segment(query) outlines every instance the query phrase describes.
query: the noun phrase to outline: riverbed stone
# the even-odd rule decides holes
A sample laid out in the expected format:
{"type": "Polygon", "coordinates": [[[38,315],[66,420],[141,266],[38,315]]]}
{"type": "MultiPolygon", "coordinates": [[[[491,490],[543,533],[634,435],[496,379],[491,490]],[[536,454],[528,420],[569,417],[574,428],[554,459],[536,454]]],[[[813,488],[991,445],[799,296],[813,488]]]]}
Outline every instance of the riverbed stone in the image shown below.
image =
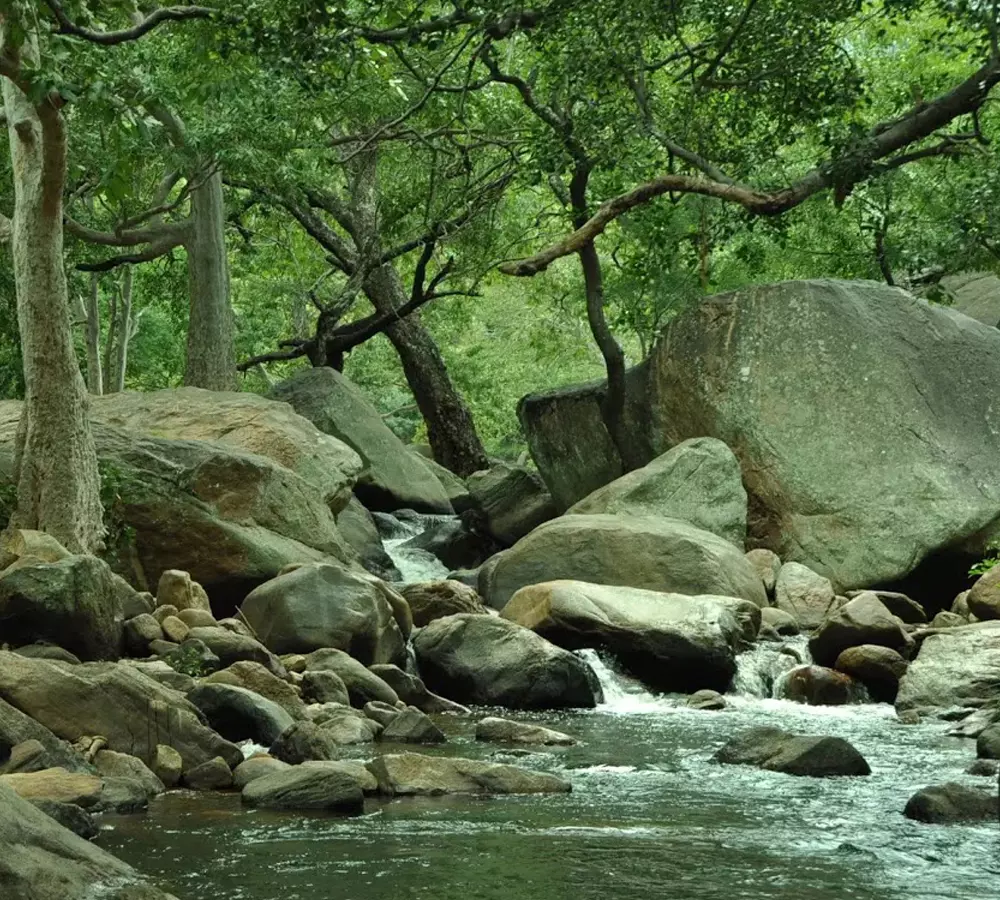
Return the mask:
{"type": "Polygon", "coordinates": [[[224,790],[232,787],[232,772],[226,761],[221,757],[215,757],[184,772],[183,781],[184,785],[194,790],[203,791],[215,791],[224,790]]]}
{"type": "Polygon", "coordinates": [[[982,731],[978,737],[976,745],[978,758],[1000,760],[1000,724],[995,724],[982,731]]]}
{"type": "Polygon", "coordinates": [[[398,713],[382,732],[380,738],[383,742],[396,743],[437,744],[446,743],[446,737],[439,727],[424,713],[413,707],[408,707],[398,713]]]}
{"type": "Polygon", "coordinates": [[[466,706],[440,696],[429,691],[424,683],[417,675],[405,672],[396,665],[371,665],[370,670],[389,685],[396,693],[401,701],[407,705],[414,706],[427,714],[442,713],[466,714],[470,711],[466,706]]]}
{"type": "Polygon", "coordinates": [[[901,681],[896,702],[897,710],[944,709],[957,706],[982,706],[1000,702],[1000,622],[991,621],[941,630],[925,638],[901,681]]]}
{"type": "Polygon", "coordinates": [[[443,580],[410,584],[403,587],[402,592],[411,609],[415,626],[422,627],[435,619],[458,613],[468,613],[489,614],[489,610],[474,589],[457,581],[443,580]]]}
{"type": "Polygon", "coordinates": [[[957,627],[969,624],[968,618],[946,610],[940,610],[934,617],[930,623],[930,627],[934,629],[939,629],[957,627]]]}
{"type": "Polygon", "coordinates": [[[132,755],[109,750],[100,750],[94,758],[94,765],[100,775],[106,779],[115,778],[129,779],[138,782],[142,787],[147,796],[154,796],[164,792],[165,786],[161,779],[140,759],[132,755]]]}
{"type": "Polygon", "coordinates": [[[178,610],[177,617],[190,628],[201,627],[214,627],[220,624],[215,618],[211,612],[203,609],[188,608],[178,610]]]}
{"type": "Polygon", "coordinates": [[[279,659],[257,639],[236,633],[220,626],[191,628],[182,646],[187,646],[189,642],[200,641],[213,654],[218,657],[221,667],[225,668],[241,661],[257,662],[279,677],[284,677],[286,672],[279,659]]]}
{"type": "Polygon", "coordinates": [[[516,721],[495,717],[485,717],[476,724],[475,740],[494,743],[552,746],[567,746],[576,744],[577,740],[570,735],[532,723],[516,721]]]}
{"type": "Polygon", "coordinates": [[[366,703],[372,700],[380,700],[394,705],[399,699],[395,691],[377,675],[360,662],[342,650],[327,648],[308,654],[306,658],[306,671],[319,670],[333,672],[340,677],[347,689],[351,704],[360,708],[366,703]]]}
{"type": "Polygon", "coordinates": [[[791,613],[776,607],[764,607],[761,611],[761,627],[770,629],[780,636],[793,636],[800,633],[799,623],[791,613]]]}
{"type": "Polygon", "coordinates": [[[211,613],[211,606],[207,593],[200,584],[192,579],[191,574],[183,570],[169,569],[161,573],[157,586],[156,596],[157,606],[172,606],[178,611],[193,609],[211,613]]]}
{"type": "Polygon", "coordinates": [[[236,743],[247,740],[266,746],[277,740],[286,729],[292,725],[293,719],[281,706],[250,690],[232,685],[206,682],[199,685],[187,695],[187,699],[202,712],[211,727],[226,739],[236,743]]]}
{"type": "Polygon", "coordinates": [[[164,638],[178,644],[182,643],[188,636],[191,630],[189,626],[177,616],[168,616],[160,623],[164,638]]]}
{"type": "Polygon", "coordinates": [[[253,779],[242,789],[241,798],[245,805],[258,808],[278,810],[317,810],[356,814],[362,812],[364,807],[364,795],[356,780],[338,769],[316,766],[298,766],[253,779]]]}
{"type": "Polygon", "coordinates": [[[356,553],[362,566],[369,572],[378,577],[390,581],[401,581],[401,575],[386,551],[380,534],[370,511],[352,494],[349,504],[337,515],[336,521],[338,529],[346,542],[356,553]]]}
{"type": "MultiPolygon", "coordinates": [[[[734,614],[736,605],[745,605],[760,624],[760,609],[748,601],[708,596],[693,596],[590,584],[578,581],[554,581],[521,588],[501,612],[501,617],[513,621],[568,649],[605,648],[615,655],[630,673],[657,690],[689,693],[705,687],[725,691],[736,671],[735,656],[743,641],[743,630],[734,614]]],[[[752,627],[752,637],[756,638],[757,628],[752,627]]]]}
{"type": "Polygon", "coordinates": [[[183,769],[183,760],[179,752],[169,745],[159,744],[155,749],[150,765],[151,771],[161,780],[165,787],[170,788],[175,787],[181,780],[183,769]]]}
{"type": "Polygon", "coordinates": [[[227,684],[247,689],[279,705],[294,719],[303,717],[305,705],[298,690],[288,681],[275,675],[260,663],[244,660],[232,664],[226,668],[213,673],[203,680],[210,684],[227,684]]]}
{"type": "Polygon", "coordinates": [[[850,676],[864,685],[872,699],[877,702],[894,703],[898,692],[899,682],[908,669],[908,661],[894,649],[878,645],[866,644],[847,648],[838,655],[834,668],[838,671],[850,676]]]}
{"type": "Polygon", "coordinates": [[[312,721],[301,721],[295,723],[280,736],[271,746],[269,750],[270,755],[293,766],[308,760],[336,759],[339,746],[332,736],[312,721]]]}
{"type": "Polygon", "coordinates": [[[774,552],[765,548],[755,548],[745,554],[746,559],[754,568],[760,576],[769,598],[773,598],[777,580],[781,567],[781,560],[774,552]]]}
{"type": "Polygon", "coordinates": [[[0,771],[26,771],[43,768],[60,767],[72,772],[91,772],[92,768],[80,753],[42,724],[4,700],[0,698],[0,761],[0,771]],[[13,752],[19,748],[20,762],[13,752]]]}
{"type": "Polygon", "coordinates": [[[968,610],[980,620],[993,620],[1000,619],[1000,565],[993,567],[977,579],[967,595],[968,610]]]}
{"type": "Polygon", "coordinates": [[[0,783],[11,788],[20,796],[29,800],[42,799],[71,804],[84,808],[93,807],[99,802],[104,785],[101,778],[95,775],[80,773],[73,773],[61,768],[51,768],[38,771],[0,775],[0,783]]]}
{"type": "Polygon", "coordinates": [[[487,579],[487,602],[492,607],[502,609],[519,588],[548,581],[571,580],[681,594],[738,597],[761,607],[768,605],[763,583],[740,549],[722,538],[680,520],[657,517],[630,517],[611,515],[566,515],[544,524],[500,556],[487,579]]]}
{"type": "Polygon", "coordinates": [[[716,691],[708,689],[704,689],[695,692],[689,696],[685,704],[687,707],[698,710],[711,711],[718,711],[727,708],[728,703],[723,695],[716,691]]]}
{"type": "Polygon", "coordinates": [[[242,607],[243,614],[260,639],[276,653],[306,653],[323,648],[336,648],[348,652],[365,664],[400,661],[404,656],[405,636],[400,630],[389,595],[389,589],[376,579],[364,577],[342,566],[330,564],[309,564],[264,583],[248,595],[242,607]]]}
{"type": "Polygon", "coordinates": [[[891,613],[873,592],[863,592],[834,611],[822,622],[809,642],[810,653],[818,664],[832,667],[841,653],[848,648],[865,644],[884,646],[899,651],[907,652],[912,644],[912,640],[902,626],[900,620],[891,613]]]}
{"type": "Polygon", "coordinates": [[[953,782],[921,788],[908,800],[903,813],[907,818],[930,824],[953,824],[983,822],[996,822],[998,815],[998,800],[995,792],[988,793],[980,789],[969,787],[953,782]]]}
{"type": "Polygon", "coordinates": [[[302,674],[302,691],[311,703],[327,703],[332,702],[350,705],[350,699],[348,689],[342,678],[333,671],[319,670],[308,670],[302,674]]]}
{"type": "Polygon", "coordinates": [[[595,491],[569,508],[568,514],[612,514],[633,517],[665,517],[684,521],[727,540],[742,550],[746,541],[747,501],[738,462],[730,449],[723,442],[710,438],[695,438],[682,442],[643,467],[629,472],[595,491]]]}
{"type": "Polygon", "coordinates": [[[803,629],[810,630],[821,624],[836,607],[836,594],[830,580],[799,563],[790,562],[783,565],[779,571],[775,586],[775,606],[793,616],[803,629]]]}
{"type": "Polygon", "coordinates": [[[241,791],[248,784],[257,779],[292,768],[289,764],[266,754],[258,754],[247,759],[233,770],[233,781],[234,787],[241,791]]]}
{"type": "Polygon", "coordinates": [[[848,599],[853,599],[863,593],[873,593],[888,610],[893,615],[900,619],[903,623],[915,625],[925,624],[928,620],[926,611],[921,605],[904,593],[874,589],[870,591],[848,591],[846,595],[848,599]]]}
{"type": "Polygon", "coordinates": [[[382,732],[382,725],[351,708],[327,703],[324,709],[313,720],[336,745],[343,746],[368,743],[375,740],[382,732]]]}
{"type": "Polygon", "coordinates": [[[770,726],[761,726],[740,734],[730,739],[712,758],[717,762],[725,764],[750,765],[763,769],[797,776],[820,777],[869,775],[871,770],[866,760],[849,742],[837,737],[796,735],[770,726]]]}
{"type": "Polygon", "coordinates": [[[383,755],[368,763],[368,768],[377,779],[380,793],[392,796],[410,796],[450,794],[510,794],[565,793],[571,791],[571,785],[557,776],[512,766],[454,757],[435,757],[413,753],[383,755]]]}
{"type": "Polygon", "coordinates": [[[543,523],[555,517],[558,513],[551,496],[542,479],[535,473],[522,466],[497,463],[487,469],[474,473],[465,480],[474,509],[479,513],[482,527],[501,547],[509,547],[543,523]]]}
{"type": "Polygon", "coordinates": [[[849,676],[833,669],[815,665],[803,665],[791,669],[780,682],[778,688],[779,699],[785,699],[810,705],[843,705],[859,699],[859,685],[849,676]]]}
{"type": "Polygon", "coordinates": [[[428,687],[434,691],[467,703],[530,709],[595,706],[601,693],[592,670],[581,659],[514,622],[490,616],[458,614],[435,620],[416,634],[413,643],[419,669],[428,687]]]}
{"type": "Polygon", "coordinates": [[[93,815],[74,804],[44,799],[30,799],[31,804],[52,818],[62,826],[83,839],[90,841],[99,834],[100,829],[93,815]]]}
{"type": "Polygon", "coordinates": [[[148,655],[150,642],[164,639],[164,634],[160,624],[152,614],[142,614],[127,620],[124,624],[125,649],[132,654],[143,657],[148,655]]]}

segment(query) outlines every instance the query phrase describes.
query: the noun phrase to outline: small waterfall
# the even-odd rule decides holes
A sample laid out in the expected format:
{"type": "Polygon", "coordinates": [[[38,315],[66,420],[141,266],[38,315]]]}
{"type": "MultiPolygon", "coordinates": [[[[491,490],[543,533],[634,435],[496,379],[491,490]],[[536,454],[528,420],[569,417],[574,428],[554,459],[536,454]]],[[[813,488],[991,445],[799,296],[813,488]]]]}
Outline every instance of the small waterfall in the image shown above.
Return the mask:
{"type": "Polygon", "coordinates": [[[604,698],[598,709],[603,711],[617,713],[662,712],[666,709],[676,705],[651,693],[638,681],[616,671],[594,649],[581,649],[575,653],[588,664],[595,674],[601,686],[604,698]]]}
{"type": "Polygon", "coordinates": [[[808,638],[803,635],[786,638],[781,642],[761,642],[752,649],[737,655],[737,672],[733,680],[732,693],[755,698],[770,699],[778,696],[781,683],[789,671],[800,665],[808,665],[813,662],[808,646],[808,638]]]}
{"type": "Polygon", "coordinates": [[[385,551],[400,572],[404,584],[441,580],[447,577],[449,570],[438,558],[428,551],[407,545],[410,540],[431,526],[455,518],[450,516],[420,514],[404,509],[395,515],[380,513],[374,515],[382,537],[385,551]]]}

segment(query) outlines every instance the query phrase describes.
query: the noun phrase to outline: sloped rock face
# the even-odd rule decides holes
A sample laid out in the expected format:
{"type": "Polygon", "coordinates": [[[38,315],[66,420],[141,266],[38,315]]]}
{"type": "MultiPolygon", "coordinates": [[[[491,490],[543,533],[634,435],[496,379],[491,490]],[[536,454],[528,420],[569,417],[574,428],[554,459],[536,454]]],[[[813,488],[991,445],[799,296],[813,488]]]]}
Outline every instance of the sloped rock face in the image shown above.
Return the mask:
{"type": "Polygon", "coordinates": [[[358,453],[364,462],[364,469],[354,490],[368,509],[387,511],[406,508],[433,513],[451,513],[452,507],[444,488],[428,466],[414,456],[385,424],[382,417],[360,389],[342,374],[329,367],[304,370],[273,388],[270,397],[288,403],[322,432],[348,445],[358,453]]]}
{"type": "MultiPolygon", "coordinates": [[[[800,562],[831,579],[837,591],[900,579],[938,549],[979,555],[996,530],[1000,509],[1000,438],[993,386],[1000,380],[1000,332],[946,308],[931,306],[898,289],[867,282],[804,281],[757,287],[708,299],[670,321],[646,365],[630,374],[630,405],[643,413],[629,417],[636,448],[650,447],[650,458],[689,438],[709,435],[726,443],[738,457],[750,502],[749,544],[773,549],[782,559],[800,562]],[[976,366],[956,366],[955,359],[976,359],[976,366]]],[[[535,459],[548,482],[609,482],[607,453],[595,435],[595,404],[582,402],[595,388],[523,402],[521,415],[535,459]],[[576,448],[559,458],[546,451],[557,443],[576,448]]]]}
{"type": "Polygon", "coordinates": [[[742,484],[739,464],[730,449],[720,441],[709,438],[697,438],[685,441],[640,469],[631,472],[592,493],[569,509],[570,514],[615,514],[633,516],[663,516],[684,521],[724,538],[742,549],[746,540],[747,496],[742,484]]]}
{"type": "Polygon", "coordinates": [[[526,468],[499,463],[489,469],[474,473],[466,480],[474,508],[483,516],[483,529],[502,546],[509,547],[536,527],[556,516],[557,512],[550,495],[540,477],[526,468]]]}

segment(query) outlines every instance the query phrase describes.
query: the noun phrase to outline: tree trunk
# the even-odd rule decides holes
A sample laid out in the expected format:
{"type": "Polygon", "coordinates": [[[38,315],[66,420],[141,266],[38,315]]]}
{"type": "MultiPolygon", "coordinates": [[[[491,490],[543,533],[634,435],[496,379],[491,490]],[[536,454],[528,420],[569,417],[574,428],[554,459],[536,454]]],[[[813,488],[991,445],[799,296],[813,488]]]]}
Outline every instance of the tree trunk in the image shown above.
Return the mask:
{"type": "MultiPolygon", "coordinates": [[[[607,389],[601,404],[601,414],[606,428],[618,452],[624,471],[630,471],[644,464],[634,449],[634,442],[627,433],[625,420],[626,388],[626,366],[624,352],[612,333],[605,316],[603,276],[600,259],[592,241],[582,246],[578,253],[584,279],[588,322],[593,336],[603,358],[607,374],[607,389]]],[[[574,216],[574,227],[579,229],[589,218],[588,205],[586,200],[589,169],[580,167],[575,173],[570,186],[570,194],[574,216]]]]}
{"type": "Polygon", "coordinates": [[[134,326],[132,312],[133,272],[130,266],[124,268],[121,300],[119,311],[118,344],[116,356],[114,389],[115,393],[124,391],[125,376],[128,356],[129,343],[134,333],[134,326]]]}
{"type": "Polygon", "coordinates": [[[103,371],[103,383],[109,390],[115,381],[115,376],[113,367],[115,360],[114,349],[117,336],[118,320],[117,308],[118,298],[118,285],[114,284],[109,298],[108,331],[104,348],[103,371]]]}
{"type": "Polygon", "coordinates": [[[14,83],[4,78],[3,91],[14,176],[15,206],[12,228],[12,245],[25,384],[25,400],[16,452],[17,507],[11,526],[44,530],[73,552],[89,553],[101,548],[104,533],[97,456],[89,421],[87,391],[75,356],[63,259],[62,200],[66,174],[66,127],[60,112],[44,99],[36,109],[14,83]]]}
{"type": "Polygon", "coordinates": [[[221,172],[217,169],[192,191],[191,200],[192,215],[191,230],[186,246],[188,257],[190,305],[185,376],[184,384],[218,391],[235,390],[237,386],[233,318],[230,302],[230,285],[225,240],[225,215],[223,201],[223,185],[221,172]]]}
{"type": "MultiPolygon", "coordinates": [[[[474,425],[471,413],[452,383],[438,346],[420,319],[419,313],[415,312],[385,328],[385,332],[398,354],[406,379],[427,427],[428,439],[436,461],[463,478],[488,466],[488,458],[474,425]]],[[[396,270],[389,264],[372,273],[364,287],[365,293],[377,311],[383,313],[399,308],[409,299],[396,270]]]]}
{"type": "Polygon", "coordinates": [[[99,273],[91,273],[86,311],[87,376],[88,388],[91,394],[98,395],[103,394],[103,377],[101,360],[100,333],[99,273]]]}

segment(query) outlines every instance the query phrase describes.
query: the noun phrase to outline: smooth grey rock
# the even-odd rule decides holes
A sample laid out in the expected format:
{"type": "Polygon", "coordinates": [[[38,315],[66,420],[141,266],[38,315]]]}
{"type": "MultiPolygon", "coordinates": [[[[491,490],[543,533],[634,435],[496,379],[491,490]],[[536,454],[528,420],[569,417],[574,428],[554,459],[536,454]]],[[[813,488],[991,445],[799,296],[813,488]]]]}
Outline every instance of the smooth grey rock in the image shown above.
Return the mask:
{"type": "Polygon", "coordinates": [[[496,717],[486,717],[477,723],[475,733],[476,740],[495,743],[553,746],[567,746],[577,744],[576,739],[567,734],[532,723],[514,721],[496,717]]]}
{"type": "Polygon", "coordinates": [[[835,737],[794,735],[776,728],[764,726],[752,729],[729,740],[713,757],[716,762],[727,764],[750,765],[767,770],[798,776],[819,777],[842,776],[862,776],[871,774],[869,765],[857,750],[845,740],[835,737]]]}
{"type": "Polygon", "coordinates": [[[379,792],[391,796],[457,794],[507,794],[566,793],[572,789],[569,783],[551,774],[532,771],[513,766],[452,757],[435,757],[413,753],[382,755],[368,764],[369,769],[378,781],[379,792]]]}
{"type": "Polygon", "coordinates": [[[298,766],[253,780],[242,789],[241,798],[246,806],[277,810],[312,810],[333,811],[354,814],[362,812],[364,805],[364,795],[356,780],[338,770],[315,766],[298,766]]]}
{"type": "Polygon", "coordinates": [[[951,824],[996,821],[998,814],[998,800],[995,792],[989,793],[952,782],[923,788],[910,797],[904,809],[904,816],[910,819],[931,824],[951,824]]]}
{"type": "Polygon", "coordinates": [[[187,695],[188,700],[202,712],[213,729],[225,738],[236,743],[246,740],[268,746],[280,737],[283,732],[292,725],[294,720],[281,706],[245,688],[224,684],[206,682],[199,685],[187,695]]]}
{"type": "Polygon", "coordinates": [[[390,686],[361,663],[343,651],[335,649],[322,649],[309,654],[306,658],[306,671],[315,670],[331,671],[339,676],[347,688],[352,705],[362,707],[371,700],[380,700],[394,705],[399,698],[390,686]]]}
{"type": "Polygon", "coordinates": [[[810,640],[809,647],[815,662],[825,666],[833,666],[842,652],[848,648],[866,644],[883,646],[906,653],[913,642],[898,619],[892,615],[873,592],[864,592],[837,609],[822,622],[810,640]]]}

